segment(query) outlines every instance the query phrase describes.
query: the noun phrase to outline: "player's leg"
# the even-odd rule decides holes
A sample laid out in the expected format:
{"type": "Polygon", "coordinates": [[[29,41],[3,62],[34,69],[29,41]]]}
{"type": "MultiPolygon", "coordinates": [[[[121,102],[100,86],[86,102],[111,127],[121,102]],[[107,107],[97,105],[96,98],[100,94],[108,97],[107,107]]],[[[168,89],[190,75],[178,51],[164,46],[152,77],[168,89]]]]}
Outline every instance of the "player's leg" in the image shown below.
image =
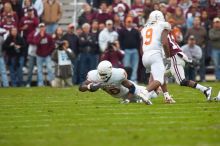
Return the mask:
{"type": "Polygon", "coordinates": [[[169,93],[167,88],[167,84],[165,80],[164,83],[161,87],[161,88],[163,92],[165,103],[175,103],[176,102],[169,93]]]}
{"type": "MultiPolygon", "coordinates": [[[[167,85],[165,79],[164,80],[164,84],[156,89],[155,91],[157,94],[158,95],[160,91],[158,90],[162,90],[165,100],[166,103],[175,103],[175,99],[174,101],[173,99],[169,93],[167,87],[167,85]]],[[[154,80],[152,74],[150,74],[149,83],[153,81],[154,80]]]]}
{"type": "Polygon", "coordinates": [[[148,53],[144,53],[143,57],[142,55],[142,59],[143,65],[144,65],[146,69],[148,69],[150,68],[152,75],[154,79],[147,87],[147,90],[144,90],[146,91],[140,94],[143,100],[147,105],[148,103],[149,97],[149,93],[152,91],[156,90],[159,86],[163,84],[164,78],[164,73],[165,69],[162,58],[162,55],[160,54],[149,55],[148,53]],[[143,98],[142,96],[143,94],[143,98]]]}
{"type": "Polygon", "coordinates": [[[182,62],[183,60],[177,56],[178,57],[173,56],[175,57],[172,57],[171,64],[171,72],[175,79],[178,84],[182,86],[185,86],[197,89],[204,93],[208,101],[209,100],[211,99],[212,87],[206,87],[196,82],[191,80],[187,80],[185,77],[184,67],[183,69],[184,64],[182,62]]]}
{"type": "Polygon", "coordinates": [[[162,58],[160,58],[160,54],[156,55],[153,55],[152,58],[154,61],[151,66],[151,73],[154,80],[149,84],[147,88],[148,92],[150,92],[157,89],[160,86],[164,84],[164,77],[165,69],[162,58]]]}

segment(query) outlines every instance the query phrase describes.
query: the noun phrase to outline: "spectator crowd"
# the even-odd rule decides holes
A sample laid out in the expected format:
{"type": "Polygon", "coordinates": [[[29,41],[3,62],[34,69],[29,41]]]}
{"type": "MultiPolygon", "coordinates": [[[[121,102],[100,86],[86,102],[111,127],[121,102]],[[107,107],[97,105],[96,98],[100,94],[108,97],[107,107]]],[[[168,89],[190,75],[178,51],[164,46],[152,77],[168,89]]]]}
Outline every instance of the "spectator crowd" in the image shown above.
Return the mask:
{"type": "Polygon", "coordinates": [[[109,0],[103,1],[93,0],[89,0],[81,7],[83,8],[77,20],[77,24],[70,24],[63,28],[58,25],[62,15],[61,5],[62,1],[54,0],[0,0],[0,70],[2,86],[7,87],[11,86],[15,87],[24,86],[30,87],[32,83],[33,70],[37,67],[37,86],[45,86],[44,71],[44,66],[46,66],[47,74],[47,80],[50,85],[56,87],[70,86],[82,83],[85,79],[88,71],[95,69],[99,61],[104,60],[108,60],[113,63],[113,67],[120,67],[125,68],[128,73],[129,79],[135,82],[141,81],[144,73],[141,61],[141,40],[140,31],[144,26],[149,15],[154,10],[160,10],[172,27],[172,34],[181,47],[183,51],[193,62],[186,65],[185,70],[188,79],[194,80],[198,71],[201,81],[205,81],[206,67],[212,63],[215,67],[215,72],[216,80],[220,80],[220,0],[133,0],[130,6],[123,0],[109,0]],[[24,68],[27,68],[27,79],[24,81],[24,68]],[[7,77],[7,70],[9,70],[10,78],[7,77]]]}

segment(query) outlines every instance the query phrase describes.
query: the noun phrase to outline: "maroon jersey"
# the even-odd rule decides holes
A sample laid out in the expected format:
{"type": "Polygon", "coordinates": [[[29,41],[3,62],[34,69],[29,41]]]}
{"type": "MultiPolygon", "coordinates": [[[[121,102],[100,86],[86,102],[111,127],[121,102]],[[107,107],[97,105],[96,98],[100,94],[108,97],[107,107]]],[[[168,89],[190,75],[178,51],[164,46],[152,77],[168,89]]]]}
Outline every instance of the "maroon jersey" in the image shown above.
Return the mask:
{"type": "Polygon", "coordinates": [[[5,29],[9,31],[11,30],[11,28],[17,27],[16,22],[14,21],[4,21],[0,22],[0,27],[5,29]]]}
{"type": "Polygon", "coordinates": [[[143,14],[144,12],[144,5],[132,5],[131,8],[133,10],[138,14],[141,14],[139,13],[143,14]]]}
{"type": "Polygon", "coordinates": [[[23,31],[24,34],[23,34],[26,39],[27,37],[30,33],[36,29],[39,23],[39,21],[37,17],[29,18],[31,17],[25,16],[23,17],[22,18],[20,22],[20,30],[23,31]],[[26,28],[25,30],[21,28],[25,26],[26,24],[28,26],[27,29],[26,28]]]}
{"type": "Polygon", "coordinates": [[[176,43],[174,36],[170,33],[169,32],[168,37],[169,47],[170,57],[172,57],[178,53],[178,52],[182,52],[179,45],[176,43]]]}

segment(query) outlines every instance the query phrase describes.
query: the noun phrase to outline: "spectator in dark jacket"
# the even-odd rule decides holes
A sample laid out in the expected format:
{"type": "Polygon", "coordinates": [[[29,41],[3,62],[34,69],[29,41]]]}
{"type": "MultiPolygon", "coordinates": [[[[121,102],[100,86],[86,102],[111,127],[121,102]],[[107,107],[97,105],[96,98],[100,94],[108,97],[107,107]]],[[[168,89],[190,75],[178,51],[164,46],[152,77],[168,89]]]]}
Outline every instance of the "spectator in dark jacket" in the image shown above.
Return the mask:
{"type": "Polygon", "coordinates": [[[96,48],[93,47],[96,45],[96,39],[90,32],[90,25],[87,23],[86,23],[82,26],[83,32],[79,37],[80,51],[79,57],[79,61],[80,67],[79,66],[80,74],[80,83],[84,81],[88,72],[89,71],[96,68],[97,60],[96,48]]]}
{"type": "Polygon", "coordinates": [[[72,60],[72,66],[74,74],[72,80],[74,84],[79,84],[79,60],[78,56],[79,52],[79,39],[77,35],[75,34],[74,33],[74,26],[73,24],[69,24],[67,28],[67,32],[63,37],[63,39],[68,41],[70,49],[74,52],[75,56],[75,58],[76,59],[72,60]]]}
{"type": "Polygon", "coordinates": [[[19,36],[17,28],[12,28],[9,35],[3,45],[4,51],[5,49],[8,59],[8,63],[10,71],[11,83],[13,87],[20,86],[24,85],[23,84],[23,73],[22,69],[24,64],[24,52],[25,46],[26,48],[25,42],[23,38],[19,36]]]}
{"type": "Polygon", "coordinates": [[[131,17],[127,17],[126,19],[125,26],[127,26],[123,29],[121,31],[119,34],[119,39],[121,47],[125,52],[125,56],[123,62],[125,67],[131,67],[132,69],[131,80],[135,82],[137,81],[137,72],[139,60],[139,52],[138,52],[140,45],[140,36],[139,31],[132,27],[132,24],[133,22],[131,17]]]}
{"type": "Polygon", "coordinates": [[[54,42],[52,38],[48,33],[47,35],[45,25],[44,23],[40,23],[39,26],[39,33],[38,35],[34,37],[35,43],[37,46],[37,52],[36,50],[37,58],[38,76],[38,86],[44,86],[43,75],[43,64],[45,63],[47,67],[48,77],[47,79],[51,82],[54,78],[53,70],[52,69],[52,65],[51,54],[53,51],[55,47],[55,46],[54,42]]]}

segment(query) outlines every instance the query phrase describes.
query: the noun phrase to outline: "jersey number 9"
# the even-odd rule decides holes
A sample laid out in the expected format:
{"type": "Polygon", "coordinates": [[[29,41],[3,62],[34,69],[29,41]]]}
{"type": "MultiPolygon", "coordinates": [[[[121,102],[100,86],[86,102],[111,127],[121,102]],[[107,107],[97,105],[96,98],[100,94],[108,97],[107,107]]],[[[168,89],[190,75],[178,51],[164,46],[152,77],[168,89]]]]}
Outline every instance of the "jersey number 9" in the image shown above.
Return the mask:
{"type": "Polygon", "coordinates": [[[152,28],[148,28],[150,29],[147,29],[146,34],[145,38],[146,36],[145,40],[146,38],[145,45],[150,45],[150,44],[152,40],[153,29],[152,28]]]}

